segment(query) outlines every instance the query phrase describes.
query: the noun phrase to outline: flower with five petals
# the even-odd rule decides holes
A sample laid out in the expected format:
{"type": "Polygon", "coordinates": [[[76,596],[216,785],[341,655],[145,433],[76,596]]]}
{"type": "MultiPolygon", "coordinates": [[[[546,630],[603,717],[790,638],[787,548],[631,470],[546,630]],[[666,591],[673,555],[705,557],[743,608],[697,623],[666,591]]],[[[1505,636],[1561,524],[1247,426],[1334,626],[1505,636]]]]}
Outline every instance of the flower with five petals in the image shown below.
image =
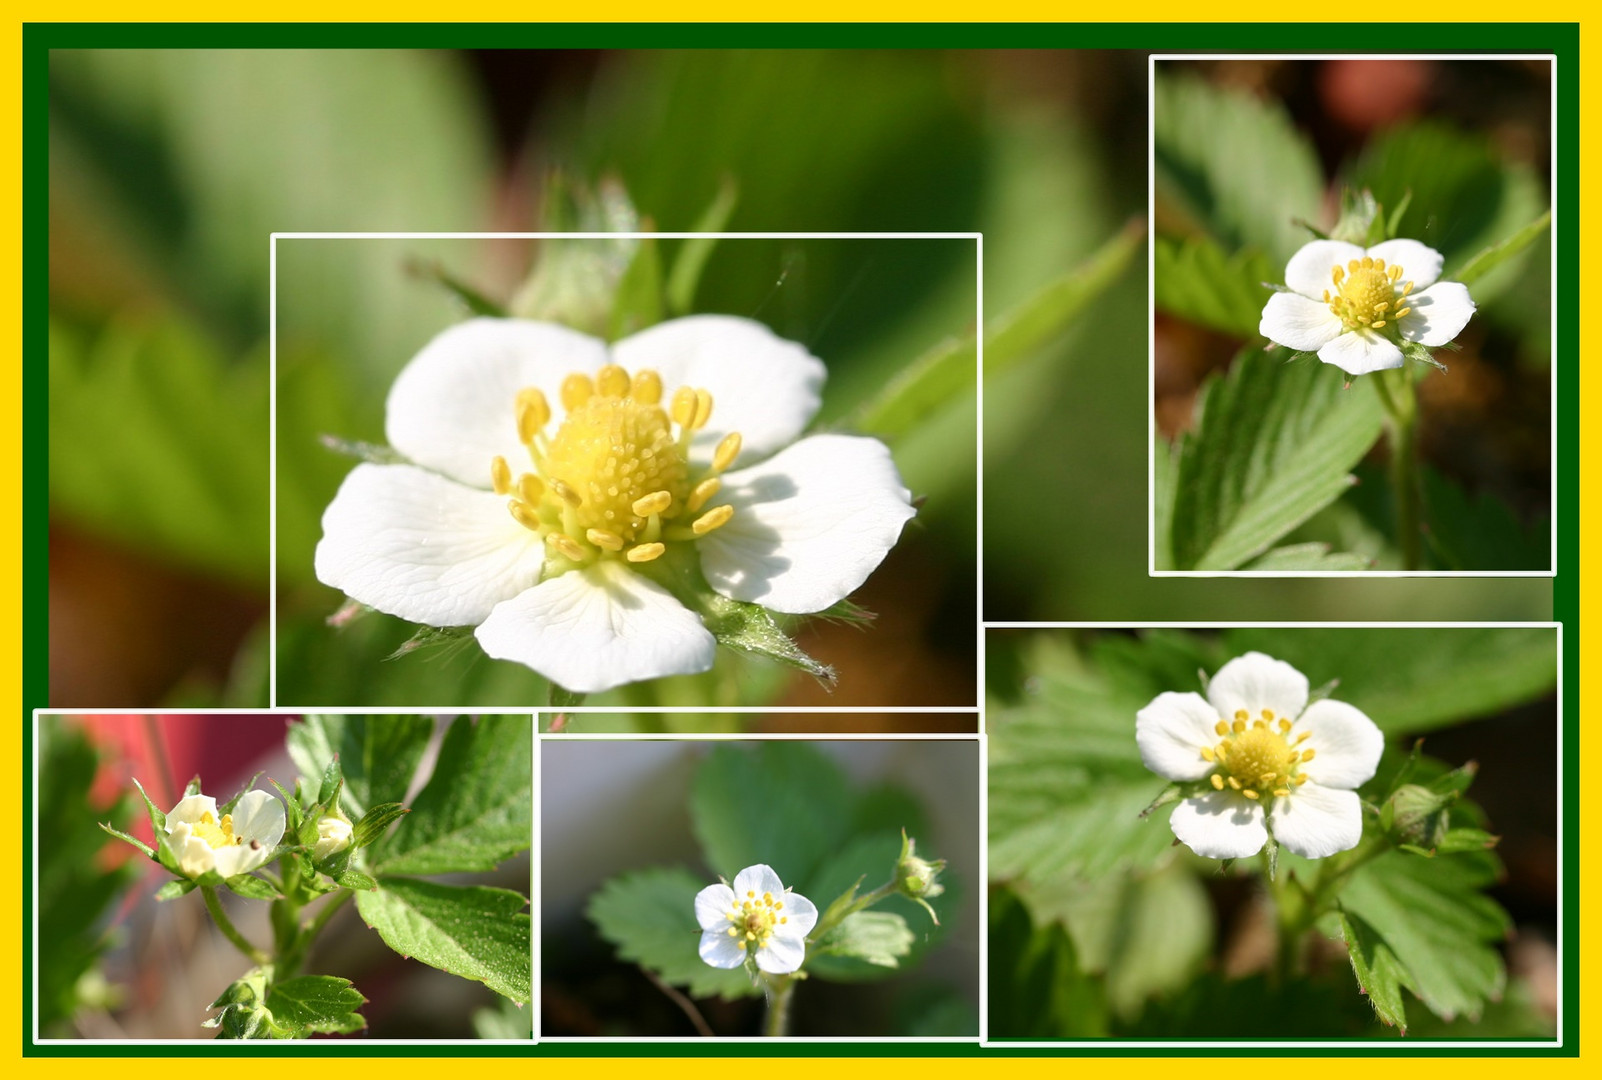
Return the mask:
{"type": "Polygon", "coordinates": [[[740,870],[731,886],[720,882],[702,889],[695,898],[695,914],[702,931],[699,948],[700,959],[712,967],[726,969],[737,968],[753,957],[759,969],[770,974],[786,974],[799,970],[805,958],[805,939],[818,920],[817,907],[808,899],[785,888],[774,870],[763,863],[740,870]]]}
{"type": "Polygon", "coordinates": [[[215,798],[198,793],[187,795],[166,815],[167,840],[183,874],[197,879],[213,869],[224,879],[255,870],[267,862],[283,836],[286,825],[286,815],[283,805],[272,794],[259,790],[251,790],[242,795],[229,813],[219,814],[215,798]]]}

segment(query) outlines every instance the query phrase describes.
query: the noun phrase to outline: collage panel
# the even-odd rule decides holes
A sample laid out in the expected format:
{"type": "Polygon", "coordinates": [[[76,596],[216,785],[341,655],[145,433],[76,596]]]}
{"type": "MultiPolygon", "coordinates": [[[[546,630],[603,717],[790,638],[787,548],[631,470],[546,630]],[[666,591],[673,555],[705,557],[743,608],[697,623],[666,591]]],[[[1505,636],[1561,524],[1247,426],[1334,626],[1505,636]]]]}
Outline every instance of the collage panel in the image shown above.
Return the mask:
{"type": "Polygon", "coordinates": [[[1159,574],[1550,574],[1555,573],[1554,185],[1556,58],[1549,56],[1158,56],[1152,60],[1152,571],[1159,574]]]}
{"type": "Polygon", "coordinates": [[[40,712],[35,719],[35,1038],[133,1043],[221,1039],[316,1039],[358,1047],[374,1041],[528,1040],[532,1037],[531,885],[533,721],[529,714],[464,716],[200,713],[107,714],[40,712]]]}
{"type": "Polygon", "coordinates": [[[604,236],[282,236],[275,238],[278,582],[274,651],[276,704],[291,706],[553,705],[783,707],[976,707],[978,588],[971,488],[978,472],[975,355],[949,345],[978,321],[978,236],[639,234],[604,236]],[[326,278],[353,260],[384,268],[402,282],[384,298],[407,328],[378,356],[337,335],[322,320],[326,278]],[[905,391],[897,374],[924,355],[937,359],[942,389],[905,391]]]}
{"type": "Polygon", "coordinates": [[[1524,1047],[1554,1046],[1569,984],[1560,937],[1564,901],[1560,816],[1565,797],[1560,718],[1560,629],[1557,625],[1237,624],[1207,627],[994,629],[988,634],[988,1033],[993,1042],[1043,1044],[1086,1040],[1387,1047],[1435,1046],[1438,1040],[1493,1039],[1524,1047]]]}
{"type": "Polygon", "coordinates": [[[980,746],[977,738],[690,740],[589,739],[564,736],[541,738],[540,970],[541,1041],[789,1037],[794,1039],[973,1041],[980,1031],[980,746]]]}

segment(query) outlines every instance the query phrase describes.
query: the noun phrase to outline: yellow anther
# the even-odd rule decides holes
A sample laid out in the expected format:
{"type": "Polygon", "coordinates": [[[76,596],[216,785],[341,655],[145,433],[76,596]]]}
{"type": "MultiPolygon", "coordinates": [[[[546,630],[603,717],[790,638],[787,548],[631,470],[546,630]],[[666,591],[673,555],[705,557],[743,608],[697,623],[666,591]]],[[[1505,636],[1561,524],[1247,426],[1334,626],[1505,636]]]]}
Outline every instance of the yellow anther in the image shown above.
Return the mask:
{"type": "Polygon", "coordinates": [[[1308,779],[1307,776],[1299,774],[1293,778],[1293,782],[1296,786],[1300,786],[1306,783],[1308,779]]]}
{"type": "Polygon", "coordinates": [[[1394,318],[1399,320],[1410,313],[1412,309],[1409,307],[1405,307],[1398,310],[1394,313],[1394,318]]]}
{"type": "Polygon", "coordinates": [[[1249,719],[1249,714],[1247,710],[1243,709],[1237,709],[1234,715],[1235,720],[1243,721],[1249,719]]]}
{"type": "Polygon", "coordinates": [[[631,384],[629,377],[623,368],[614,364],[609,364],[602,367],[597,374],[595,380],[596,389],[602,396],[620,398],[628,394],[631,384]]]}
{"type": "Polygon", "coordinates": [[[709,391],[705,389],[696,390],[696,408],[694,420],[690,425],[692,429],[697,430],[704,428],[709,421],[713,410],[713,399],[709,391]]]}
{"type": "Polygon", "coordinates": [[[1222,790],[1225,785],[1224,778],[1219,774],[1215,773],[1210,776],[1210,781],[1213,787],[1218,790],[1222,790]]]}
{"type": "Polygon", "coordinates": [[[591,528],[586,531],[586,537],[593,545],[612,551],[620,551],[624,545],[623,539],[615,534],[604,530],[591,528]]]}
{"type": "Polygon", "coordinates": [[[553,480],[549,489],[554,492],[557,496],[570,505],[576,507],[582,504],[581,496],[561,480],[553,480]]]}
{"type": "Polygon", "coordinates": [[[747,940],[755,940],[756,936],[754,932],[748,931],[747,930],[746,937],[747,940]]]}
{"type": "Polygon", "coordinates": [[[1252,722],[1252,727],[1255,729],[1259,729],[1266,730],[1268,726],[1267,722],[1262,719],[1258,719],[1252,722]]]}
{"type": "Polygon", "coordinates": [[[1281,717],[1277,724],[1282,733],[1290,731],[1293,725],[1291,721],[1281,717]]]}
{"type": "Polygon", "coordinates": [[[1385,261],[1381,258],[1372,260],[1373,269],[1384,271],[1386,267],[1385,261]]]}
{"type": "Polygon", "coordinates": [[[1372,328],[1377,329],[1384,327],[1386,324],[1385,320],[1379,320],[1372,323],[1372,328]]]}
{"type": "Polygon", "coordinates": [[[738,950],[745,951],[747,947],[747,942],[744,940],[737,941],[738,950]]]}
{"type": "Polygon", "coordinates": [[[1305,762],[1313,760],[1315,756],[1315,750],[1310,748],[1301,752],[1301,761],[1305,762]]]}
{"type": "Polygon", "coordinates": [[[531,473],[523,473],[518,477],[517,484],[518,495],[523,501],[532,505],[538,503],[545,491],[545,486],[538,476],[531,473]]]}
{"type": "Polygon", "coordinates": [[[636,516],[643,517],[648,517],[654,514],[661,514],[669,508],[672,502],[672,494],[664,489],[642,497],[634,501],[631,508],[636,516]]]}
{"type": "Polygon", "coordinates": [[[703,536],[727,523],[734,515],[734,507],[726,504],[709,511],[697,519],[692,525],[692,530],[696,536],[703,536]]]}
{"type": "Polygon", "coordinates": [[[1345,275],[1345,270],[1341,265],[1336,265],[1332,270],[1332,283],[1338,287],[1345,275]]]}
{"type": "Polygon", "coordinates": [[[1261,713],[1263,720],[1271,723],[1274,721],[1275,717],[1273,710],[1264,708],[1261,713]]]}
{"type": "MultiPolygon", "coordinates": [[[[787,917],[782,917],[778,920],[781,925],[783,924],[787,924],[787,917]]],[[[776,907],[782,907],[782,905],[776,905],[776,907]]]]}
{"type": "Polygon", "coordinates": [[[1392,281],[1396,281],[1400,279],[1403,273],[1402,267],[1397,264],[1393,264],[1388,271],[1388,275],[1392,281]]]}
{"type": "Polygon", "coordinates": [[[514,499],[508,503],[508,508],[511,515],[521,526],[532,531],[539,532],[543,526],[535,510],[529,505],[514,499]]]}
{"type": "Polygon", "coordinates": [[[575,540],[562,533],[552,533],[546,536],[547,544],[563,556],[574,562],[584,561],[585,551],[575,540]]]}
{"type": "Polygon", "coordinates": [[[782,909],[784,905],[782,901],[783,900],[774,902],[774,909],[776,910],[782,909]]]}
{"type": "Polygon", "coordinates": [[[1275,788],[1272,793],[1276,797],[1284,797],[1290,795],[1290,788],[1275,788]]]}
{"type": "Polygon", "coordinates": [[[665,545],[659,542],[654,542],[635,546],[626,553],[626,559],[631,562],[640,563],[651,561],[660,557],[666,550],[665,545]]]}
{"type": "Polygon", "coordinates": [[[1241,793],[1249,799],[1256,800],[1260,797],[1257,791],[1250,789],[1243,789],[1241,793]]]}
{"type": "Polygon", "coordinates": [[[696,415],[697,403],[697,394],[691,387],[680,387],[674,394],[671,401],[670,412],[671,420],[685,428],[691,428],[696,415]]]}
{"type": "Polygon", "coordinates": [[[1232,731],[1237,734],[1244,733],[1247,729],[1247,725],[1244,719],[1237,718],[1232,725],[1232,731]]]}
{"type": "Polygon", "coordinates": [[[764,903],[768,904],[772,904],[772,896],[771,892],[764,892],[763,897],[764,903]]]}
{"type": "Polygon", "coordinates": [[[1303,731],[1295,738],[1293,745],[1297,745],[1305,741],[1310,738],[1312,733],[1309,731],[1303,731]]]}
{"type": "Polygon", "coordinates": [[[1228,778],[1228,785],[1235,790],[1241,790],[1242,786],[1239,780],[1232,776],[1228,778]]]}
{"type": "Polygon", "coordinates": [[[638,372],[633,377],[631,394],[636,401],[648,405],[655,405],[660,402],[662,394],[662,384],[660,375],[653,370],[646,369],[638,372]]]}
{"type": "Polygon", "coordinates": [[[1230,726],[1227,721],[1219,720],[1214,727],[1215,733],[1220,736],[1224,736],[1228,734],[1230,730],[1230,726]]]}
{"type": "MultiPolygon", "coordinates": [[[[746,894],[748,898],[754,898],[756,894],[755,894],[754,890],[748,890],[747,894],[746,894]]],[[[747,910],[749,910],[749,905],[747,905],[747,910]]]]}
{"type": "Polygon", "coordinates": [[[1203,759],[1209,762],[1216,761],[1216,755],[1213,749],[1208,746],[1204,746],[1200,749],[1200,753],[1203,759]]]}
{"type": "Polygon", "coordinates": [[[492,460],[491,475],[493,489],[497,495],[508,495],[511,490],[511,470],[504,457],[498,455],[492,460]]]}
{"type": "Polygon", "coordinates": [[[519,391],[516,397],[515,411],[520,441],[526,445],[530,444],[538,432],[549,422],[551,415],[549,405],[543,392],[536,388],[526,388],[519,391]]]}
{"type": "Polygon", "coordinates": [[[1358,259],[1349,260],[1348,267],[1350,271],[1355,272],[1363,268],[1362,260],[1358,259]]]}
{"type": "Polygon", "coordinates": [[[693,490],[686,504],[686,510],[690,513],[696,513],[708,501],[720,491],[722,485],[720,479],[716,477],[711,477],[700,482],[693,490]]]}
{"type": "Polygon", "coordinates": [[[723,471],[730,467],[740,452],[742,445],[742,436],[737,432],[731,432],[721,440],[715,451],[713,459],[713,469],[719,472],[723,471]]]}
{"type": "Polygon", "coordinates": [[[561,398],[565,409],[571,413],[588,401],[594,395],[594,385],[588,376],[580,373],[569,374],[564,380],[561,389],[561,398]]]}

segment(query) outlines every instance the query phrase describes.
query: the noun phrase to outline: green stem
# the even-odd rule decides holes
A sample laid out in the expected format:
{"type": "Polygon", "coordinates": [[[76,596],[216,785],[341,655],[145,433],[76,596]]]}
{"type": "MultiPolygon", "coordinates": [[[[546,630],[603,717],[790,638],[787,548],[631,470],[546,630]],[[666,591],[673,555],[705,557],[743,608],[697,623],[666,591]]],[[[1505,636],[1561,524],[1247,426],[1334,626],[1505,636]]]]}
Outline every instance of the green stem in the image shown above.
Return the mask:
{"type": "Polygon", "coordinates": [[[335,893],[313,917],[297,927],[294,936],[287,946],[281,950],[277,967],[281,977],[289,977],[299,970],[311,946],[329,921],[353,895],[352,890],[342,888],[335,893]]]}
{"type": "MultiPolygon", "coordinates": [[[[1269,885],[1275,906],[1278,937],[1274,975],[1277,985],[1283,985],[1300,973],[1304,937],[1320,917],[1331,908],[1340,891],[1353,872],[1372,859],[1392,849],[1384,833],[1367,831],[1357,847],[1322,860],[1311,887],[1305,889],[1291,874],[1279,874],[1269,885]]],[[[1263,857],[1266,878],[1268,865],[1266,851],[1263,857]]]]}
{"type": "Polygon", "coordinates": [[[820,940],[848,917],[875,904],[898,891],[894,879],[870,893],[856,898],[849,904],[844,906],[831,905],[808,936],[808,940],[815,942],[820,940]]]}
{"type": "Polygon", "coordinates": [[[1391,456],[1390,473],[1394,499],[1397,537],[1406,570],[1418,570],[1421,565],[1421,505],[1418,468],[1417,439],[1417,400],[1412,377],[1406,368],[1376,372],[1373,382],[1389,417],[1387,429],[1391,456]]]}
{"type": "Polygon", "coordinates": [[[202,886],[201,890],[206,908],[221,932],[238,950],[259,967],[270,963],[271,959],[268,955],[250,943],[235,927],[224,912],[216,895],[215,886],[202,886]]]}
{"type": "Polygon", "coordinates": [[[767,978],[767,1013],[764,1025],[764,1036],[769,1037],[782,1037],[788,1033],[790,1005],[796,981],[792,974],[767,978]]]}

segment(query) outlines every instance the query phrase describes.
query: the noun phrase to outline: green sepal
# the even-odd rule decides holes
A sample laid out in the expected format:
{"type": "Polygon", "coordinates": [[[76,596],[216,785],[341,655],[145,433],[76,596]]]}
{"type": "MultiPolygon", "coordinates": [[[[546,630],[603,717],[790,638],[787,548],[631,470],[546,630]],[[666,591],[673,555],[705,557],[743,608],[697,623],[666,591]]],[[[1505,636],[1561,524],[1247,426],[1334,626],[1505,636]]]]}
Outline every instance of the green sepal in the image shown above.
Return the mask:
{"type": "Polygon", "coordinates": [[[1412,189],[1405,190],[1393,209],[1385,220],[1384,239],[1396,238],[1399,230],[1400,223],[1412,201],[1412,189]]]}
{"type": "Polygon", "coordinates": [[[412,653],[427,649],[463,649],[472,641],[473,627],[435,627],[418,624],[411,636],[385,658],[389,660],[397,659],[412,653]]]}
{"type": "Polygon", "coordinates": [[[298,797],[287,790],[275,780],[269,779],[269,783],[279,794],[286,808],[286,835],[298,835],[302,819],[302,808],[298,797]]]}
{"type": "Polygon", "coordinates": [[[354,825],[350,841],[350,849],[358,849],[368,846],[380,837],[389,825],[410,812],[402,803],[391,802],[377,805],[368,810],[354,825]]]}
{"type": "Polygon", "coordinates": [[[328,809],[338,809],[338,797],[343,786],[343,776],[337,753],[330,760],[325,768],[319,788],[318,803],[325,808],[325,814],[328,809]]]}
{"type": "Polygon", "coordinates": [[[239,874],[224,880],[223,884],[231,891],[245,898],[272,901],[280,898],[280,892],[265,880],[248,874],[239,874]]]}
{"type": "Polygon", "coordinates": [[[131,778],[134,785],[138,790],[145,803],[154,834],[159,837],[165,832],[166,824],[166,814],[157,808],[136,778],[131,778]]]}
{"type": "Polygon", "coordinates": [[[1170,782],[1139,814],[1140,819],[1148,817],[1157,810],[1165,806],[1178,802],[1188,794],[1187,786],[1176,782],[1170,782]]]}
{"type": "Polygon", "coordinates": [[[552,681],[549,685],[548,704],[553,708],[570,708],[582,705],[588,694],[570,691],[552,681]]]}
{"type": "Polygon", "coordinates": [[[256,783],[263,776],[263,771],[258,771],[251,778],[236,794],[225,803],[220,805],[218,809],[219,815],[232,813],[243,796],[255,787],[256,783]]]}
{"type": "MultiPolygon", "coordinates": [[[[391,447],[359,440],[351,440],[324,433],[318,440],[327,449],[342,456],[373,464],[410,464],[409,459],[391,447]]],[[[343,628],[359,615],[369,613],[375,610],[348,597],[335,614],[327,619],[328,624],[336,628],[343,628]]]]}
{"type": "MultiPolygon", "coordinates": [[[[675,315],[686,315],[691,309],[699,282],[707,260],[718,242],[718,236],[702,235],[683,240],[668,276],[664,291],[669,311],[675,315]]],[[[726,175],[721,181],[716,196],[692,227],[692,233],[715,234],[724,230],[738,202],[738,185],[726,175]]]]}
{"type": "Polygon", "coordinates": [[[1263,849],[1267,856],[1269,882],[1273,882],[1276,878],[1280,849],[1280,845],[1271,834],[1267,840],[1263,849]]]}
{"type": "Polygon", "coordinates": [[[185,798],[202,793],[202,782],[200,776],[197,774],[190,779],[186,785],[184,793],[185,798]]]}
{"type": "Polygon", "coordinates": [[[406,270],[416,278],[441,287],[455,299],[472,315],[504,319],[507,315],[505,307],[491,299],[447,270],[442,261],[435,259],[412,258],[406,262],[406,270]]]}
{"type": "Polygon", "coordinates": [[[661,262],[657,241],[652,237],[646,237],[639,241],[638,247],[618,283],[608,321],[608,340],[618,340],[643,330],[661,321],[663,317],[663,294],[661,262]]]}
{"type": "Polygon", "coordinates": [[[377,881],[363,872],[352,869],[346,869],[338,874],[334,879],[339,886],[353,890],[362,891],[371,891],[378,888],[377,881]]]}
{"type": "Polygon", "coordinates": [[[108,834],[136,847],[148,857],[152,859],[157,858],[155,849],[134,837],[117,829],[106,823],[99,823],[99,827],[108,834]]]}
{"type": "Polygon", "coordinates": [[[863,874],[847,889],[838,896],[829,906],[818,920],[820,924],[828,925],[844,917],[844,913],[850,909],[856,900],[858,891],[867,874],[863,874]]]}
{"type": "Polygon", "coordinates": [[[191,879],[184,878],[167,881],[155,894],[155,899],[160,902],[164,902],[182,897],[195,889],[198,883],[191,879]]]}
{"type": "Polygon", "coordinates": [[[1381,242],[1385,237],[1386,221],[1379,204],[1371,192],[1366,189],[1357,191],[1347,188],[1342,191],[1340,216],[1330,235],[1331,239],[1352,243],[1366,248],[1381,242]]]}

